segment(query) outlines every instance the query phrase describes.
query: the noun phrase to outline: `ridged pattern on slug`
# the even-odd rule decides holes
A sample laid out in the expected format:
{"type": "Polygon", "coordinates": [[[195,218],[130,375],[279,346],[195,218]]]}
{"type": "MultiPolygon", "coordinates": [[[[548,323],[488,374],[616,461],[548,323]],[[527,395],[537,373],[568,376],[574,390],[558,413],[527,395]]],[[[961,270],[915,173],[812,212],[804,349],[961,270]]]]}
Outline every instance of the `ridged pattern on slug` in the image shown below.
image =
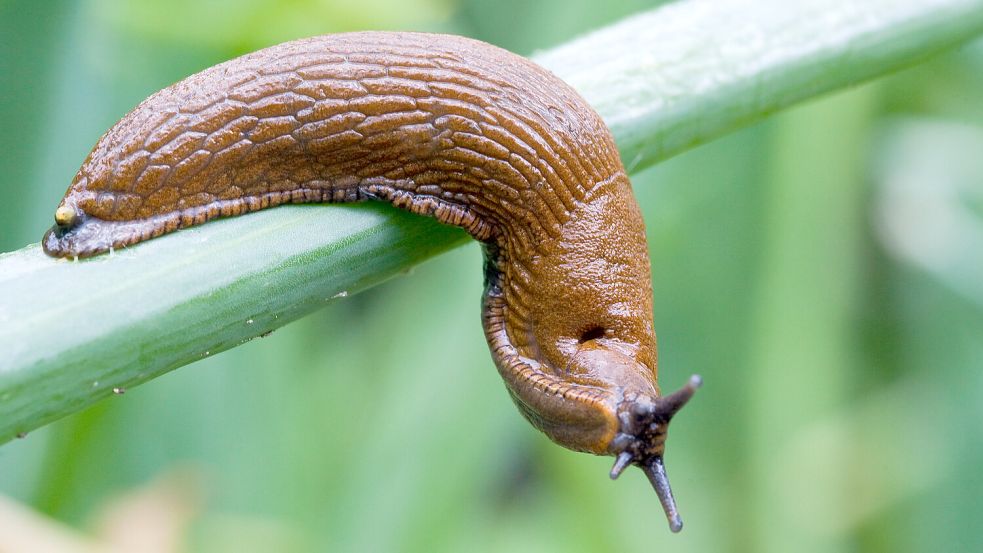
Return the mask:
{"type": "MultiPolygon", "coordinates": [[[[624,453],[627,409],[634,403],[654,404],[658,397],[649,265],[642,219],[611,135],[596,113],[566,84],[533,63],[495,47],[460,37],[406,33],[354,33],[312,38],[278,45],[207,69],[149,97],[103,136],[81,167],[56,214],[57,225],[44,237],[44,250],[55,256],[87,256],[210,220],[285,203],[379,200],[462,227],[486,245],[486,287],[482,318],[492,354],[514,400],[529,420],[553,439],[569,448],[601,454],[624,453]]],[[[661,456],[664,425],[644,454],[661,456]]]]}

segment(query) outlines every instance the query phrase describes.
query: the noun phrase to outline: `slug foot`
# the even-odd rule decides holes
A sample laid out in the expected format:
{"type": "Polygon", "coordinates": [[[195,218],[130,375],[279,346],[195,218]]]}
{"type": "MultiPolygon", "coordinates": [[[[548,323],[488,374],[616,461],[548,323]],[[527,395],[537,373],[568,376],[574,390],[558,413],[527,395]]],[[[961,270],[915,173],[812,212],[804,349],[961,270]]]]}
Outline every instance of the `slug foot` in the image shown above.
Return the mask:
{"type": "Polygon", "coordinates": [[[660,500],[672,531],[679,532],[683,526],[666,473],[663,458],[668,425],[672,418],[689,400],[702,383],[702,379],[697,375],[693,375],[684,387],[669,395],[653,398],[641,394],[627,395],[619,408],[620,432],[612,442],[612,450],[618,455],[610,473],[611,479],[617,479],[630,463],[639,466],[649,479],[660,500]]]}

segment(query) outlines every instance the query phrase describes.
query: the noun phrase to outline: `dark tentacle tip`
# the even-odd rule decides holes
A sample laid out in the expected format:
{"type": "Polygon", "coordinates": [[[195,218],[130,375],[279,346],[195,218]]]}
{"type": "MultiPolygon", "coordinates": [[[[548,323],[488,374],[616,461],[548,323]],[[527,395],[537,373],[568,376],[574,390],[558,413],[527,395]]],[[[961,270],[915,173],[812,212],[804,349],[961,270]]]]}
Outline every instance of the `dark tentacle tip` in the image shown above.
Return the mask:
{"type": "Polygon", "coordinates": [[[702,386],[702,378],[698,375],[692,375],[686,385],[671,394],[656,399],[653,415],[661,419],[667,423],[693,396],[698,388],[702,386]]]}
{"type": "Polygon", "coordinates": [[[658,496],[668,521],[670,529],[673,533],[677,533],[683,528],[683,523],[678,511],[672,491],[666,473],[663,460],[661,456],[657,456],[652,458],[648,463],[642,466],[642,469],[650,481],[658,496]]]}
{"type": "Polygon", "coordinates": [[[610,477],[612,480],[616,480],[632,461],[633,457],[632,453],[628,451],[622,451],[617,457],[613,466],[610,472],[610,477]]]}

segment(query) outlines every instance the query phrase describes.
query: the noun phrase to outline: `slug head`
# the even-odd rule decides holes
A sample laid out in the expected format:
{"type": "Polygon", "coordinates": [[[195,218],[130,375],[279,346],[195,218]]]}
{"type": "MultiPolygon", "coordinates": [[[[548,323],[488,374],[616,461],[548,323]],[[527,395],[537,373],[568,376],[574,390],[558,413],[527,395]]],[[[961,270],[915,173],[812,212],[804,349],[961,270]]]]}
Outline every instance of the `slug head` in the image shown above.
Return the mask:
{"type": "Polygon", "coordinates": [[[653,397],[643,394],[626,394],[618,410],[620,432],[611,443],[611,450],[618,456],[610,473],[611,478],[615,479],[631,464],[635,464],[645,473],[659,497],[672,531],[679,532],[683,524],[677,509],[671,488],[667,477],[663,460],[664,448],[668,425],[674,415],[688,402],[703,381],[695,374],[683,388],[667,396],[653,397]]]}
{"type": "MultiPolygon", "coordinates": [[[[563,371],[565,381],[591,390],[607,389],[615,399],[601,410],[588,401],[562,401],[563,411],[548,403],[545,407],[552,408],[551,425],[543,422],[549,417],[542,412],[530,412],[531,401],[516,401],[527,418],[557,443],[574,450],[614,455],[616,460],[609,476],[614,480],[631,464],[637,465],[648,477],[658,496],[673,532],[681,531],[682,524],[666,474],[663,458],[668,426],[674,415],[688,402],[703,381],[695,374],[683,388],[669,395],[661,396],[655,383],[654,358],[638,357],[641,349],[614,338],[592,335],[590,339],[579,345],[563,371]],[[601,421],[592,417],[602,412],[601,421]]],[[[528,389],[519,388],[511,390],[521,400],[528,389]]]]}

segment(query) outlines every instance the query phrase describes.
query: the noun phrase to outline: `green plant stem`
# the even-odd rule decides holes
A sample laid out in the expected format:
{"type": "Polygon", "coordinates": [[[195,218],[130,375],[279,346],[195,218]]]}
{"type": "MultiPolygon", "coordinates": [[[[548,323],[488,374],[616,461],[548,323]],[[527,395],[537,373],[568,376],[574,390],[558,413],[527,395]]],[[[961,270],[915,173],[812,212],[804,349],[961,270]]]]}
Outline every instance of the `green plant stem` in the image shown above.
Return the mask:
{"type": "MultiPolygon", "coordinates": [[[[0,443],[85,407],[101,398],[273,330],[329,302],[382,281],[467,240],[463,232],[380,205],[351,206],[291,206],[212,223],[157,239],[127,250],[81,262],[48,259],[36,244],[0,257],[0,443]]],[[[637,170],[801,100],[903,67],[983,32],[983,0],[804,0],[797,2],[750,0],[687,1],[652,10],[534,57],[577,88],[611,125],[629,170],[637,170]]]]}
{"type": "Polygon", "coordinates": [[[533,58],[576,88],[602,115],[615,136],[627,167],[638,170],[754,121],[797,102],[905,67],[976,36],[983,30],[983,1],[973,0],[714,0],[679,2],[631,17],[533,58]]]}

